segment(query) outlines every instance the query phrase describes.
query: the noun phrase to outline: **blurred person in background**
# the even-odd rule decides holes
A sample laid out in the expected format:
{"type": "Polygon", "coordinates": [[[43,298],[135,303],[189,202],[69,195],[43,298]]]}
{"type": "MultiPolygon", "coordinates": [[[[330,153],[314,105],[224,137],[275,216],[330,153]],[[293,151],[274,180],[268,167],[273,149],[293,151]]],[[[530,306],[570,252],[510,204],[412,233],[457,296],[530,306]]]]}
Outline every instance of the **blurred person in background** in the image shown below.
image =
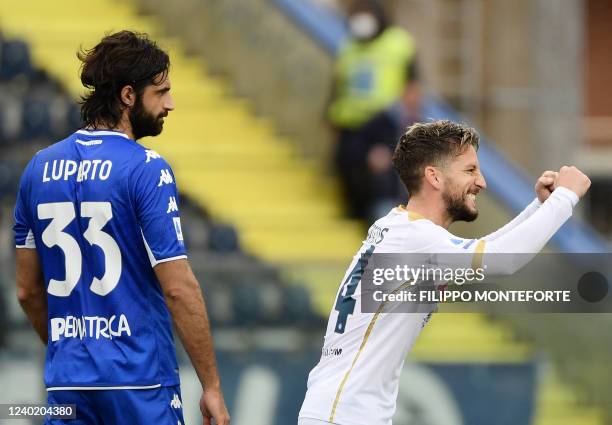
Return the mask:
{"type": "MultiPolygon", "coordinates": [[[[175,425],[184,423],[178,369],[172,330],[172,320],[202,384],[203,392],[200,404],[205,424],[229,425],[229,417],[221,390],[211,334],[201,289],[188,263],[181,228],[177,188],[170,165],[158,154],[136,142],[141,138],[161,134],[165,117],[174,109],[169,76],[169,56],[144,34],[121,31],[107,36],[91,50],[78,52],[82,62],[81,81],[90,91],[82,98],[81,113],[84,128],[36,154],[27,166],[22,176],[15,209],[16,277],[19,302],[42,341],[47,345],[45,379],[49,405],[71,404],[76,406],[76,422],[83,424],[160,424],[175,425]]],[[[63,424],[61,419],[46,419],[48,424],[63,424]]]]}
{"type": "Polygon", "coordinates": [[[380,209],[372,205],[397,200],[400,185],[394,180],[395,191],[385,184],[396,178],[392,172],[390,159],[393,142],[405,127],[419,119],[420,101],[420,90],[415,43],[411,35],[401,28],[392,26],[381,4],[375,0],[355,0],[349,8],[349,26],[351,38],[341,50],[336,62],[327,118],[337,134],[334,158],[335,166],[338,173],[349,214],[357,218],[368,220],[380,209]],[[390,138],[382,135],[372,138],[373,129],[387,133],[399,133],[390,138]],[[365,125],[380,113],[389,109],[389,113],[370,125],[365,125]]]}
{"type": "Polygon", "coordinates": [[[354,136],[354,144],[363,147],[365,156],[365,164],[361,164],[360,167],[365,177],[362,188],[364,218],[368,224],[385,214],[392,207],[406,202],[408,195],[405,188],[394,169],[392,162],[392,155],[398,140],[407,128],[418,120],[416,105],[419,97],[419,89],[412,83],[404,92],[400,98],[389,107],[380,112],[362,126],[354,136]]]}

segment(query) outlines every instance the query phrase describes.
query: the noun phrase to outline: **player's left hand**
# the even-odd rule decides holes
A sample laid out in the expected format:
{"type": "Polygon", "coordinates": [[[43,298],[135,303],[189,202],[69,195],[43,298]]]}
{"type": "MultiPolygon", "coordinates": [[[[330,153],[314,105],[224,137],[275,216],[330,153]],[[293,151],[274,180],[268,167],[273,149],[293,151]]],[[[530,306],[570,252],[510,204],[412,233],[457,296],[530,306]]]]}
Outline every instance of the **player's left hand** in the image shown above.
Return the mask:
{"type": "Polygon", "coordinates": [[[543,203],[550,195],[555,188],[555,184],[558,174],[558,172],[548,170],[543,172],[543,173],[537,180],[534,188],[539,201],[543,203]]]}

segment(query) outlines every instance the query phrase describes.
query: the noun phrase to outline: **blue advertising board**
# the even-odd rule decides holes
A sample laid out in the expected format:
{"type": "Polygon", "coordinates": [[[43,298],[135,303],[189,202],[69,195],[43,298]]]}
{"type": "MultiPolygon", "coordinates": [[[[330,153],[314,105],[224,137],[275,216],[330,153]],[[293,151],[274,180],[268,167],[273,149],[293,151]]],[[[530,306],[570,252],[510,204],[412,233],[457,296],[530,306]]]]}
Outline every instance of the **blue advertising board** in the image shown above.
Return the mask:
{"type": "MultiPolygon", "coordinates": [[[[402,372],[396,413],[394,419],[394,425],[529,425],[533,416],[536,396],[536,363],[435,363],[415,363],[407,361],[402,372]]],[[[320,358],[317,351],[299,352],[251,351],[247,354],[220,351],[217,355],[226,402],[232,416],[232,425],[292,425],[297,423],[297,417],[305,392],[308,373],[320,358]]],[[[199,424],[198,399],[198,383],[192,371],[182,374],[184,404],[187,424],[199,424]]]]}

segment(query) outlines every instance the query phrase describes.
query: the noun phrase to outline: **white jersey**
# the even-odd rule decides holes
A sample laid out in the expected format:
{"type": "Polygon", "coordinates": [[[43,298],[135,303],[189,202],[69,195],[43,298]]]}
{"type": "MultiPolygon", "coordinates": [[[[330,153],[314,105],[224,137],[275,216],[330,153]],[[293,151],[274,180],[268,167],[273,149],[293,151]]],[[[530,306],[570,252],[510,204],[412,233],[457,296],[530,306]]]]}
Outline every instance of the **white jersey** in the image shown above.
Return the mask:
{"type": "MultiPolygon", "coordinates": [[[[362,313],[361,278],[368,261],[373,254],[409,253],[421,258],[447,253],[462,253],[461,259],[467,267],[480,267],[488,252],[537,253],[557,230],[571,215],[573,207],[579,198],[565,187],[556,190],[543,205],[535,200],[516,218],[494,233],[478,240],[468,240],[456,237],[440,226],[400,207],[392,209],[387,215],[374,223],[360,249],[354,257],[342,281],[330,314],[320,361],[309,374],[307,392],[299,416],[344,425],[391,425],[396,406],[400,374],[405,358],[430,317],[431,312],[407,313],[388,311],[384,302],[376,312],[362,313]]],[[[491,263],[490,271],[495,273],[495,265],[491,263]]]]}

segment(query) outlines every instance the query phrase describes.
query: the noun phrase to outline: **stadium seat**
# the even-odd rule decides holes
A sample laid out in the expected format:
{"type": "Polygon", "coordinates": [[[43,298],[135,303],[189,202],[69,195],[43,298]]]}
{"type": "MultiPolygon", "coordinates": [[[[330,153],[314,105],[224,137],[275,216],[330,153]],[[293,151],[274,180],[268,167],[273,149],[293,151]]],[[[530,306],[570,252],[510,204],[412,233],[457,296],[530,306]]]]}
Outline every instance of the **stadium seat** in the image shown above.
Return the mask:
{"type": "Polygon", "coordinates": [[[0,98],[0,144],[7,144],[16,139],[21,131],[22,101],[11,94],[7,83],[0,83],[0,90],[3,94],[0,98]]]}
{"type": "Polygon", "coordinates": [[[210,229],[209,242],[209,248],[214,251],[222,253],[226,253],[240,251],[237,230],[233,227],[228,225],[216,224],[210,229]]]}
{"type": "Polygon", "coordinates": [[[263,326],[269,325],[274,326],[283,324],[283,300],[282,302],[283,292],[281,286],[272,282],[261,281],[257,283],[258,288],[260,292],[261,307],[261,315],[260,319],[263,326]]]}
{"type": "Polygon", "coordinates": [[[81,121],[80,106],[71,99],[67,97],[66,101],[68,104],[68,111],[66,117],[66,126],[69,132],[73,131],[81,127],[81,121]]]}
{"type": "Polygon", "coordinates": [[[50,109],[51,105],[47,99],[27,98],[23,103],[22,126],[22,130],[20,135],[20,139],[31,139],[47,137],[47,138],[52,134],[50,109]]]}
{"type": "Polygon", "coordinates": [[[312,307],[310,294],[306,287],[302,286],[288,286],[283,288],[284,314],[284,318],[287,323],[294,323],[303,324],[321,321],[315,319],[315,315],[312,307]]]}
{"type": "Polygon", "coordinates": [[[232,304],[235,312],[235,320],[234,324],[238,326],[251,325],[258,324],[261,313],[261,300],[259,288],[254,284],[244,284],[236,285],[233,292],[232,304]]]}
{"type": "Polygon", "coordinates": [[[234,321],[235,313],[232,307],[232,293],[231,289],[227,287],[218,286],[213,288],[204,288],[209,319],[213,328],[221,327],[231,325],[234,321]]]}
{"type": "Polygon", "coordinates": [[[0,281],[0,349],[4,348],[6,341],[8,327],[7,308],[7,304],[5,300],[5,294],[3,290],[4,286],[4,282],[0,281]]]}
{"type": "Polygon", "coordinates": [[[15,189],[18,185],[19,180],[20,172],[15,164],[7,161],[0,161],[0,198],[14,193],[15,189]]]}
{"type": "Polygon", "coordinates": [[[32,66],[30,56],[30,52],[26,43],[21,40],[3,40],[0,52],[0,79],[6,80],[10,80],[20,75],[30,78],[32,71],[32,66]]]}

